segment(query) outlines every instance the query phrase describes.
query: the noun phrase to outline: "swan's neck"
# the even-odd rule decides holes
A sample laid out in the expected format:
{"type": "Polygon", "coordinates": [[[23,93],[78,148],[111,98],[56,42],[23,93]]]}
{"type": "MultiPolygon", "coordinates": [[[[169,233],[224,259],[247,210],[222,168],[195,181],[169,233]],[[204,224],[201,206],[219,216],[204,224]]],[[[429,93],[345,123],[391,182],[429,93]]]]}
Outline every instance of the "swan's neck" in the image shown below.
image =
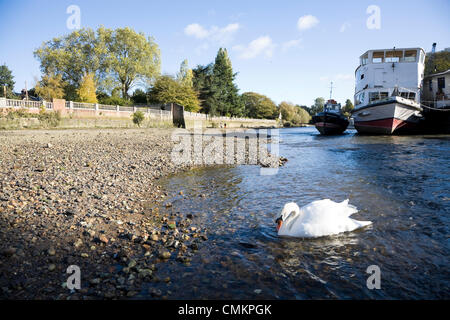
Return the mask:
{"type": "Polygon", "coordinates": [[[285,227],[289,229],[297,220],[301,218],[301,213],[297,210],[295,210],[290,213],[283,222],[284,222],[285,227]]]}

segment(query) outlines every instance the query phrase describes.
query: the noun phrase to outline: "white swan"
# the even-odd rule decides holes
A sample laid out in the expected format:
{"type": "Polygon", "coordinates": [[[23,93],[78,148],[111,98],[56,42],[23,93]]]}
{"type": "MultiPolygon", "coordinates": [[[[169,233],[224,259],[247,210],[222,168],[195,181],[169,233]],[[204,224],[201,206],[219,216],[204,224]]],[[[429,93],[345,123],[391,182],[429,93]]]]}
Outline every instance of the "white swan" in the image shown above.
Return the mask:
{"type": "Polygon", "coordinates": [[[351,231],[371,224],[371,221],[359,221],[349,218],[352,214],[358,212],[356,207],[348,204],[348,199],[340,203],[327,199],[315,201],[301,208],[294,202],[287,203],[276,220],[277,225],[278,235],[282,236],[303,237],[318,237],[336,234],[338,233],[351,231]]]}

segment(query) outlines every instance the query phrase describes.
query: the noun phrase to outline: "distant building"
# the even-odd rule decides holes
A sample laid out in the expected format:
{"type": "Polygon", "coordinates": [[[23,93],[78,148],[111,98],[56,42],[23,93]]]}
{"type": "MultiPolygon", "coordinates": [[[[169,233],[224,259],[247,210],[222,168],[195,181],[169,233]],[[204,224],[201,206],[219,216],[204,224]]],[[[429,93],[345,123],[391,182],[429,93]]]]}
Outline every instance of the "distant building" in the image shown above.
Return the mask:
{"type": "Polygon", "coordinates": [[[422,101],[425,104],[438,108],[449,107],[450,105],[450,68],[446,71],[442,72],[425,76],[423,84],[422,101]]]}

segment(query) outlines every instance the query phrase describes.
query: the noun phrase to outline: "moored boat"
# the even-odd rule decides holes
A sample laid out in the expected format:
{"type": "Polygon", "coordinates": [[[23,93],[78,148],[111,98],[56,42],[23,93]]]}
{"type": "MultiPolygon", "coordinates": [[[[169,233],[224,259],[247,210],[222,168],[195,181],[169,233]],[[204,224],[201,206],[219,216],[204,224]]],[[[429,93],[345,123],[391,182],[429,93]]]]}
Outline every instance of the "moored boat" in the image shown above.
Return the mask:
{"type": "Polygon", "coordinates": [[[341,105],[336,103],[336,101],[329,99],[324,107],[324,111],[317,114],[312,117],[312,121],[316,128],[321,134],[325,135],[329,135],[342,134],[347,128],[349,124],[348,118],[340,113],[341,105]]]}
{"type": "Polygon", "coordinates": [[[398,134],[413,133],[420,129],[420,125],[423,119],[422,113],[423,109],[420,104],[420,92],[424,71],[425,51],[420,48],[395,49],[369,50],[360,57],[360,65],[356,70],[355,107],[352,113],[354,120],[354,125],[358,133],[375,134],[398,134]]]}
{"type": "Polygon", "coordinates": [[[323,112],[318,113],[312,117],[312,122],[320,133],[324,135],[332,135],[341,134],[348,128],[349,122],[347,118],[341,112],[341,104],[332,99],[333,82],[331,82],[330,93],[330,99],[325,103],[323,112]]]}

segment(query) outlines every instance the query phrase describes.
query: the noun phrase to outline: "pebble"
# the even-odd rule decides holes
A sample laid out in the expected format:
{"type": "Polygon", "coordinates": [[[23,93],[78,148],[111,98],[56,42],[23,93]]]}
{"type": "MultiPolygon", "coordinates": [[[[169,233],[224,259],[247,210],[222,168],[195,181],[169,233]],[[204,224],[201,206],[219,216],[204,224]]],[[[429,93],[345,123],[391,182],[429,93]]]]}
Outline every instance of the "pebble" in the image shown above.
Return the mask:
{"type": "Polygon", "coordinates": [[[13,247],[9,247],[7,248],[2,251],[2,255],[7,256],[5,257],[9,257],[12,256],[15,252],[16,254],[17,249],[13,247]]]}
{"type": "MultiPolygon", "coordinates": [[[[188,169],[193,165],[175,166],[171,160],[171,151],[174,144],[171,139],[171,131],[147,129],[141,131],[108,129],[70,130],[12,132],[0,137],[0,159],[2,174],[0,204],[0,213],[3,219],[0,231],[0,261],[3,279],[0,295],[13,299],[68,299],[119,298],[134,292],[140,292],[141,281],[159,274],[154,264],[171,258],[173,254],[166,248],[177,248],[177,263],[189,264],[194,254],[189,247],[191,239],[207,239],[197,227],[191,227],[190,223],[195,217],[187,211],[186,216],[173,210],[162,210],[160,206],[170,208],[175,205],[156,180],[168,175],[188,169]],[[80,265],[82,278],[102,285],[72,292],[65,290],[63,294],[55,289],[68,276],[63,274],[68,265],[80,265]],[[45,271],[55,271],[42,278],[32,265],[42,265],[45,271]],[[22,285],[14,285],[17,275],[26,279],[26,291],[22,285]],[[15,258],[20,255],[24,255],[19,264],[15,258]],[[25,245],[17,239],[22,239],[31,245],[25,245]],[[130,272],[124,277],[125,266],[130,272]],[[132,234],[123,239],[120,234],[132,234]],[[58,149],[51,152],[48,148],[58,149]]],[[[158,297],[171,295],[156,289],[151,295],[158,297]]],[[[181,199],[188,192],[178,190],[181,199]]],[[[206,193],[198,196],[205,199],[206,193]]]]}
{"type": "Polygon", "coordinates": [[[171,253],[170,252],[166,250],[163,250],[159,252],[159,257],[163,259],[169,259],[171,257],[171,253]]]}
{"type": "Polygon", "coordinates": [[[74,243],[74,247],[77,248],[81,247],[83,245],[83,241],[80,239],[79,239],[74,243]]]}

